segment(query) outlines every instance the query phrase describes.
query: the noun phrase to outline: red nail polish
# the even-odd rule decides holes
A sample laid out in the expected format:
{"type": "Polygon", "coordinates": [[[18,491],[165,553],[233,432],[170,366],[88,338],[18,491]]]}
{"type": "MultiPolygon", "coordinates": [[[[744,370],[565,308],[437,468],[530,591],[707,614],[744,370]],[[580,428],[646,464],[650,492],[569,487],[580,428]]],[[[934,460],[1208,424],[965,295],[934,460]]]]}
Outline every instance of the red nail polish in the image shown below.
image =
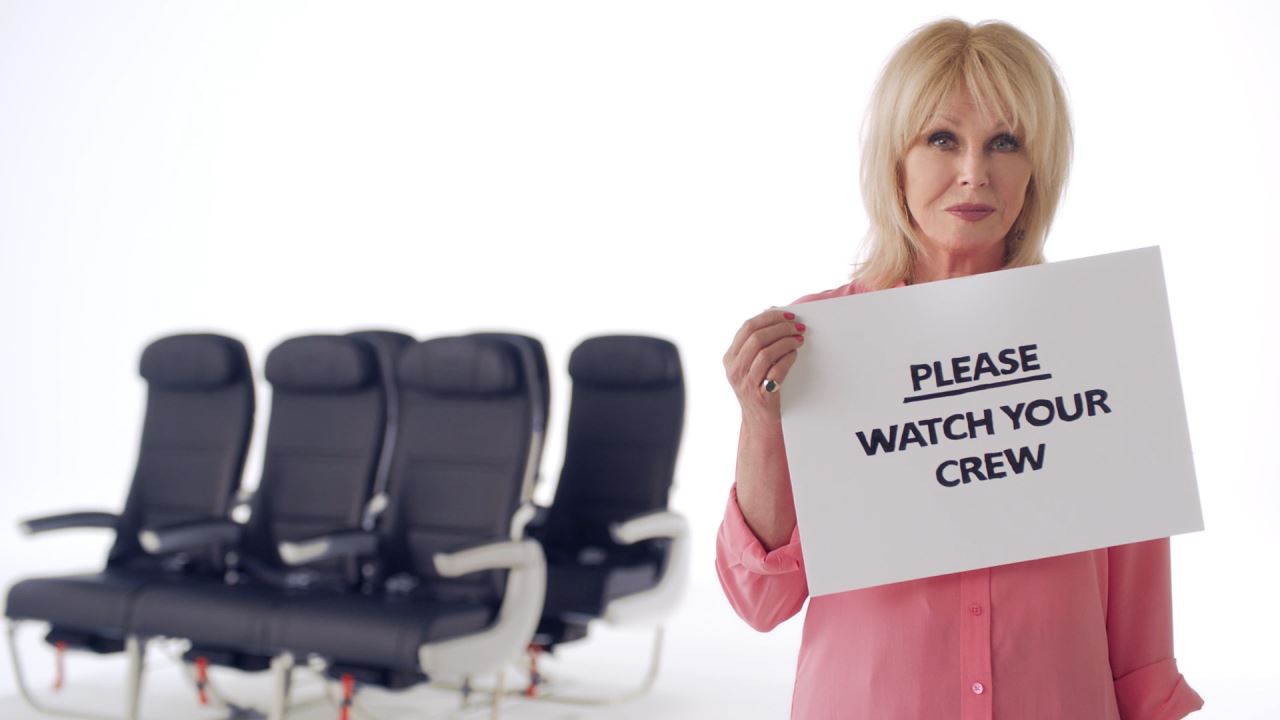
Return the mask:
{"type": "Polygon", "coordinates": [[[806,329],[805,325],[801,323],[796,323],[795,326],[796,330],[802,332],[806,329]]]}
{"type": "Polygon", "coordinates": [[[790,312],[785,312],[784,315],[785,319],[790,320],[794,320],[795,318],[796,317],[794,313],[790,312]]]}
{"type": "Polygon", "coordinates": [[[804,343],[804,336],[798,334],[794,336],[800,343],[804,343]]]}

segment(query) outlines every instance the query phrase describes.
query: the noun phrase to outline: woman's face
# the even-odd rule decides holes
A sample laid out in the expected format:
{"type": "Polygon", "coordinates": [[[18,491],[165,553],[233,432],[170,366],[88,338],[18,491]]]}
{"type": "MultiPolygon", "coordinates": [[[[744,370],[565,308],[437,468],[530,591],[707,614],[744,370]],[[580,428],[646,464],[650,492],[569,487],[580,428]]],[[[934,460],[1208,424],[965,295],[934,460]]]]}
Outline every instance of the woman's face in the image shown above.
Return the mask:
{"type": "Polygon", "coordinates": [[[909,147],[902,161],[902,178],[907,205],[913,224],[929,255],[1004,255],[1003,241],[1022,209],[1033,167],[1016,133],[996,116],[982,114],[967,92],[959,89],[951,93],[943,103],[937,117],[909,147]]]}

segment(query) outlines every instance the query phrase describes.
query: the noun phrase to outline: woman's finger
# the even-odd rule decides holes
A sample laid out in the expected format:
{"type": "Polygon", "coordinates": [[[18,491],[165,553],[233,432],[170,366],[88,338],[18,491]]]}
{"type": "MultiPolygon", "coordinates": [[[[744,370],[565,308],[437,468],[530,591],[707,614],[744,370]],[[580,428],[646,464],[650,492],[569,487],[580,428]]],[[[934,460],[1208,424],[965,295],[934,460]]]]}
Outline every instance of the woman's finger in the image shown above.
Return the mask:
{"type": "Polygon", "coordinates": [[[803,324],[792,321],[784,321],[765,326],[751,334],[743,344],[734,361],[748,367],[758,354],[781,339],[804,332],[805,328],[803,324]]]}
{"type": "Polygon", "coordinates": [[[790,323],[795,321],[795,314],[781,309],[769,309],[747,320],[743,324],[735,335],[726,357],[733,357],[740,354],[744,346],[753,333],[772,325],[790,323]]]}
{"type": "Polygon", "coordinates": [[[766,370],[765,377],[773,380],[781,385],[785,380],[789,372],[798,358],[798,350],[794,350],[782,356],[770,369],[766,370]]]}
{"type": "MultiPolygon", "coordinates": [[[[780,382],[782,378],[774,376],[771,371],[788,353],[793,355],[803,344],[803,336],[797,333],[793,333],[776,341],[763,349],[755,356],[743,380],[744,389],[759,388],[766,378],[770,378],[780,382]]],[[[789,363],[785,369],[791,369],[789,363]]]]}

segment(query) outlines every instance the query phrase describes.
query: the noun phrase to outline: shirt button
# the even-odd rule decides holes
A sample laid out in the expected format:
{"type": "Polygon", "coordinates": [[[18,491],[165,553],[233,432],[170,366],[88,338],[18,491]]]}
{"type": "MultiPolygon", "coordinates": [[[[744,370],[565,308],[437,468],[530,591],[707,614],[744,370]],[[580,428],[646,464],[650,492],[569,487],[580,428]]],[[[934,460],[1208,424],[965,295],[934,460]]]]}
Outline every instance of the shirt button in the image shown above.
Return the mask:
{"type": "Polygon", "coordinates": [[[972,692],[977,695],[979,695],[983,693],[985,689],[983,684],[979,682],[974,682],[971,687],[972,692]]]}
{"type": "Polygon", "coordinates": [[[977,604],[971,604],[969,607],[969,611],[971,615],[975,616],[979,616],[983,614],[983,609],[981,605],[977,604]]]}

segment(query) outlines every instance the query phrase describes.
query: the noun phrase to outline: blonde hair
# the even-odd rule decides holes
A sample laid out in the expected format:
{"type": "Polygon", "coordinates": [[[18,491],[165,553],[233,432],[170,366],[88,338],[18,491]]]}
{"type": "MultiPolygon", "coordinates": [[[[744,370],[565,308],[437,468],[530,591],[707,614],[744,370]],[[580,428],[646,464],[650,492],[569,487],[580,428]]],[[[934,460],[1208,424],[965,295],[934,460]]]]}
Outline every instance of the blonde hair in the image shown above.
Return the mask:
{"type": "Polygon", "coordinates": [[[1055,65],[1042,47],[1026,34],[1003,22],[989,21],[972,26],[960,20],[946,19],[918,28],[892,55],[877,82],[864,126],[861,179],[864,202],[870,221],[863,261],[854,269],[853,280],[870,289],[883,289],[909,277],[921,247],[903,197],[900,164],[905,152],[935,117],[944,99],[954,88],[966,88],[981,112],[998,116],[1018,132],[1033,167],[1023,207],[1005,239],[1005,268],[1042,263],[1044,242],[1066,184],[1073,147],[1067,100],[1055,65]]]}

